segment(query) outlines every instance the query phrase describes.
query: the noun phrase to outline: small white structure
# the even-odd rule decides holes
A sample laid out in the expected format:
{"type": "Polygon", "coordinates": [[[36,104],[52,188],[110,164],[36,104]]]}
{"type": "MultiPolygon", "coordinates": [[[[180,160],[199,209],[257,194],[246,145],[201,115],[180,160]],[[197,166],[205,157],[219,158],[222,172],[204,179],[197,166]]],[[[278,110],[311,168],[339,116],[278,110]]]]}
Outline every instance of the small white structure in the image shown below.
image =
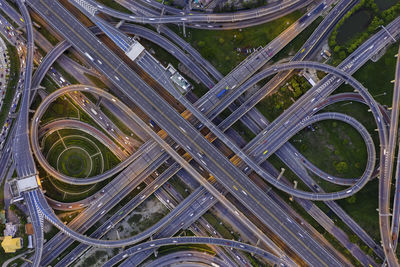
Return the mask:
{"type": "Polygon", "coordinates": [[[175,68],[170,64],[168,64],[167,69],[167,70],[170,74],[170,78],[174,84],[182,94],[186,93],[191,89],[191,85],[175,68]]]}
{"type": "Polygon", "coordinates": [[[37,176],[35,175],[28,177],[17,180],[17,185],[18,191],[19,193],[37,188],[38,186],[37,176]]]}
{"type": "Polygon", "coordinates": [[[28,235],[28,244],[27,248],[31,248],[29,249],[33,248],[33,240],[32,235],[28,235]]]}
{"type": "Polygon", "coordinates": [[[133,45],[126,51],[126,55],[133,61],[146,49],[138,42],[136,40],[133,45]]]}

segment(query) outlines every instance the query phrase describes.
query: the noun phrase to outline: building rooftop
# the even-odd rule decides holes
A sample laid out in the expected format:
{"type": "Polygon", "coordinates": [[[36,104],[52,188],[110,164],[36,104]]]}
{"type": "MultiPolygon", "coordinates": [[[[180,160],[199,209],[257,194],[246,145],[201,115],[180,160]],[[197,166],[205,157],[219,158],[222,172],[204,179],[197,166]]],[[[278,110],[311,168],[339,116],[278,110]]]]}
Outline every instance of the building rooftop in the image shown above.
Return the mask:
{"type": "Polygon", "coordinates": [[[127,51],[126,54],[133,62],[145,49],[144,48],[140,43],[136,41],[127,51]]]}
{"type": "Polygon", "coordinates": [[[17,230],[16,225],[14,225],[10,222],[5,224],[6,227],[4,231],[4,236],[14,236],[17,230]]]}
{"type": "Polygon", "coordinates": [[[34,176],[32,176],[20,179],[17,181],[17,185],[19,193],[33,189],[37,188],[38,186],[37,178],[35,174],[34,176]]]}
{"type": "Polygon", "coordinates": [[[17,249],[21,249],[22,247],[22,242],[21,238],[12,238],[12,236],[5,236],[4,239],[1,244],[6,254],[7,253],[15,253],[17,249]]]}
{"type": "Polygon", "coordinates": [[[26,225],[25,223],[25,230],[26,234],[31,235],[35,234],[34,233],[33,227],[31,223],[27,223],[26,225]]]}

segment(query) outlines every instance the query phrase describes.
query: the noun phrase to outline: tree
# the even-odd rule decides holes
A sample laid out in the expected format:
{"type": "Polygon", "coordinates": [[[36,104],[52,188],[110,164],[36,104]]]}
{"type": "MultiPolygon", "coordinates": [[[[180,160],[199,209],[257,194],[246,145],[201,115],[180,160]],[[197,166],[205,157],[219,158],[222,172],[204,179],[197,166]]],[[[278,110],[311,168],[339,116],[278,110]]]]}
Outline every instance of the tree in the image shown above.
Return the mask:
{"type": "Polygon", "coordinates": [[[348,166],[346,162],[340,161],[342,162],[337,163],[335,166],[335,167],[337,171],[337,172],[341,173],[345,172],[348,168],[348,166]]]}
{"type": "Polygon", "coordinates": [[[347,56],[345,51],[341,50],[339,53],[339,56],[340,60],[344,60],[346,57],[347,56]]]}
{"type": "Polygon", "coordinates": [[[302,94],[302,92],[300,88],[295,88],[294,95],[295,99],[296,98],[302,94]]]}
{"type": "Polygon", "coordinates": [[[223,44],[224,42],[224,40],[221,36],[218,40],[220,44],[223,44]]]}
{"type": "Polygon", "coordinates": [[[359,240],[357,235],[353,234],[349,236],[349,241],[352,243],[356,244],[358,241],[359,240]]]}
{"type": "Polygon", "coordinates": [[[356,201],[356,197],[357,196],[353,195],[352,196],[346,199],[346,201],[350,204],[354,204],[356,201]]]}
{"type": "Polygon", "coordinates": [[[205,42],[203,41],[199,41],[197,45],[200,47],[204,47],[205,46],[205,42]]]}

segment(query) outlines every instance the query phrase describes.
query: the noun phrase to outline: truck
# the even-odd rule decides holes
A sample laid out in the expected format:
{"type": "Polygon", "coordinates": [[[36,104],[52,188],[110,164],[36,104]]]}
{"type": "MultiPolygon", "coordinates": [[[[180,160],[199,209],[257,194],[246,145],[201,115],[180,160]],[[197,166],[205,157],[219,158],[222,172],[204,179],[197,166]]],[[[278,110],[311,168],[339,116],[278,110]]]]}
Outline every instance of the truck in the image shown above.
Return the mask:
{"type": "Polygon", "coordinates": [[[92,56],[89,56],[91,55],[87,53],[87,52],[83,53],[92,61],[94,61],[94,60],[92,56]]]}
{"type": "Polygon", "coordinates": [[[217,98],[221,98],[227,91],[227,88],[223,89],[220,93],[217,94],[217,98]]]}
{"type": "Polygon", "coordinates": [[[97,112],[92,108],[91,107],[91,112],[95,115],[97,115],[97,112]]]}

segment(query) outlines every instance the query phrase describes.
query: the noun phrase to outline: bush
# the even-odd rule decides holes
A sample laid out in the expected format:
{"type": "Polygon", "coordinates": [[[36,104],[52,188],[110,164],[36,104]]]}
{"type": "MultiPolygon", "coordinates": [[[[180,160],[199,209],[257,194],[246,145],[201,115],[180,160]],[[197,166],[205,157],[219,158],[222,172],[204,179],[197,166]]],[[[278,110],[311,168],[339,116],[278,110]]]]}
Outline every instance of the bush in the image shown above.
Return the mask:
{"type": "Polygon", "coordinates": [[[342,162],[337,163],[335,166],[335,167],[337,171],[337,172],[341,173],[345,172],[348,168],[348,164],[347,163],[342,161],[342,162]]]}
{"type": "Polygon", "coordinates": [[[356,197],[357,196],[353,195],[352,196],[346,199],[346,201],[350,204],[354,204],[356,201],[356,197]]]}
{"type": "Polygon", "coordinates": [[[354,234],[353,234],[349,236],[349,241],[352,243],[357,244],[359,240],[358,236],[354,234]]]}
{"type": "Polygon", "coordinates": [[[196,44],[200,47],[204,47],[205,46],[205,42],[204,41],[200,41],[196,44]]]}

